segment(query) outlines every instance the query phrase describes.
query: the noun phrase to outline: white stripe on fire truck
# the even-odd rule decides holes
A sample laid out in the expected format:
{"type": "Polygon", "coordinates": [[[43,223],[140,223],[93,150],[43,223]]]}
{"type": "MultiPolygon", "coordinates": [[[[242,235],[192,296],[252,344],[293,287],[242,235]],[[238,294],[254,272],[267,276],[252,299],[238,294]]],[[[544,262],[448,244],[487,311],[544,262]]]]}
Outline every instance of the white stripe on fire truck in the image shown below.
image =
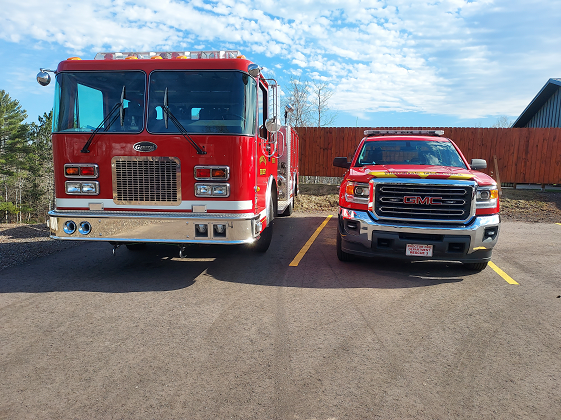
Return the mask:
{"type": "MultiPolygon", "coordinates": [[[[234,201],[228,201],[183,201],[178,205],[169,206],[147,205],[142,205],[142,209],[159,210],[187,210],[191,211],[193,205],[205,205],[207,210],[251,210],[253,204],[252,200],[234,201]]],[[[102,204],[104,209],[106,210],[122,208],[134,208],[138,206],[134,205],[117,205],[110,199],[97,199],[93,198],[89,199],[67,198],[57,198],[56,203],[57,207],[68,208],[89,208],[89,204],[102,204]]]]}

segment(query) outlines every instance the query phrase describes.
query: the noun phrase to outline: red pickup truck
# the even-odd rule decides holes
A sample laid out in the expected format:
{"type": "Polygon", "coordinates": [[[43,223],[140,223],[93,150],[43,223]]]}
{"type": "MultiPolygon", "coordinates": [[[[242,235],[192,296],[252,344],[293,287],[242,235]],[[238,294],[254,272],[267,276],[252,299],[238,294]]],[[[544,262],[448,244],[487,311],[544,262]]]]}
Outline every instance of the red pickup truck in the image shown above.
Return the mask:
{"type": "Polygon", "coordinates": [[[486,267],[498,238],[500,225],[498,188],[496,182],[489,176],[477,170],[486,168],[486,160],[474,159],[469,163],[452,140],[443,137],[443,131],[390,131],[366,130],[353,158],[349,163],[346,157],[336,157],[332,165],[347,169],[340,187],[337,244],[337,254],[340,261],[349,261],[355,256],[376,256],[416,260],[436,260],[461,262],[470,270],[481,271],[486,267]]]}

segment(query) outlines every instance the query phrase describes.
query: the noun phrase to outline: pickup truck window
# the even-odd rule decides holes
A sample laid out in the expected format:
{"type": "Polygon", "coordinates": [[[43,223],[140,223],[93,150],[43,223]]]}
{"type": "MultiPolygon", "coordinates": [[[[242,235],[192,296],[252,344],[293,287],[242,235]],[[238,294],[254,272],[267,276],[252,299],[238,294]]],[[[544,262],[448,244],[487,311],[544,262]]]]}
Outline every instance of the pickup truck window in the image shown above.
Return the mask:
{"type": "Polygon", "coordinates": [[[466,169],[466,167],[460,156],[452,144],[446,141],[420,141],[398,140],[387,140],[383,141],[367,141],[365,142],[355,163],[355,167],[361,167],[367,165],[429,165],[455,167],[466,169]]]}

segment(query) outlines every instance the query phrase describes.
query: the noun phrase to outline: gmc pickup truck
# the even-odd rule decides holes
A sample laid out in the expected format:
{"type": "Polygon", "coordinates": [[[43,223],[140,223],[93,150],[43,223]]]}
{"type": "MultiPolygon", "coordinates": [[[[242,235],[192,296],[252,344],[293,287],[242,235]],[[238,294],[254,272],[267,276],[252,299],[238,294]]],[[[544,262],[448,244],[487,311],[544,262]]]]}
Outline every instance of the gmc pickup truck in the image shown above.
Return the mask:
{"type": "Polygon", "coordinates": [[[470,164],[452,140],[443,137],[444,131],[392,131],[366,130],[353,158],[349,163],[346,157],[336,157],[332,165],[347,169],[339,193],[337,252],[340,261],[350,261],[355,256],[375,256],[416,260],[436,260],[462,262],[469,270],[480,271],[486,267],[498,238],[500,225],[499,206],[499,196],[496,182],[489,176],[477,170],[487,168],[486,160],[472,159],[470,164]]]}

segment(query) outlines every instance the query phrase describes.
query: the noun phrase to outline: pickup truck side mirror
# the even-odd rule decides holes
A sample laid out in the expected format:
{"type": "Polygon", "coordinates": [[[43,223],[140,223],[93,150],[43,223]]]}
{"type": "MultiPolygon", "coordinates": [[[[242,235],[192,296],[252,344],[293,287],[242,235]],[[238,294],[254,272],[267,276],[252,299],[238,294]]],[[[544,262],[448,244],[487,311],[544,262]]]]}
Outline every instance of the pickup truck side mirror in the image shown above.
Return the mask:
{"type": "Polygon", "coordinates": [[[487,164],[486,160],[482,159],[472,159],[471,162],[470,167],[472,170],[476,170],[483,169],[487,168],[487,164]]]}
{"type": "Polygon", "coordinates": [[[333,166],[349,169],[351,165],[351,162],[348,162],[346,157],[335,157],[333,161],[333,166]]]}

